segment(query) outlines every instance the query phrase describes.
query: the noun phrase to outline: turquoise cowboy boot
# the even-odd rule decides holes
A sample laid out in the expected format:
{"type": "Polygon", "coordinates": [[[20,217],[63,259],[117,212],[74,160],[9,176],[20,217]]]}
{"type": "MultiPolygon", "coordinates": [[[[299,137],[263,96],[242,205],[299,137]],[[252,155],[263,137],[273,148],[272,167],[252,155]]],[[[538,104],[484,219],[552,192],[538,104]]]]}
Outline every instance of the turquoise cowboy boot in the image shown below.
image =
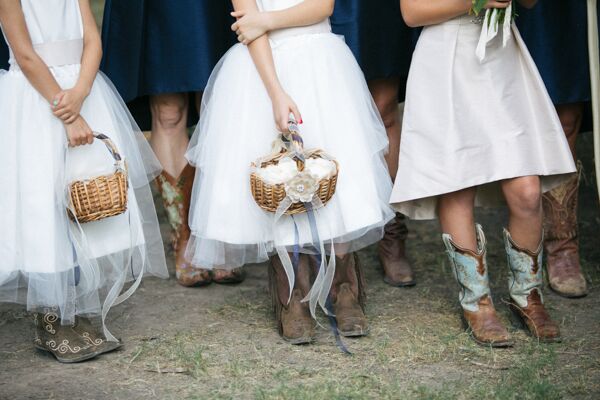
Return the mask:
{"type": "Polygon", "coordinates": [[[497,317],[491,296],[486,258],[486,238],[480,225],[476,225],[477,239],[477,252],[462,248],[456,245],[449,234],[443,234],[442,238],[456,278],[461,287],[459,299],[463,310],[463,319],[470,330],[474,340],[481,345],[496,347],[507,347],[513,344],[508,332],[497,317]]]}
{"type": "Polygon", "coordinates": [[[510,272],[508,281],[510,296],[512,300],[509,304],[512,311],[522,322],[532,336],[543,342],[553,342],[560,341],[560,331],[558,326],[550,317],[544,306],[542,291],[543,278],[542,273],[542,252],[543,240],[541,240],[537,250],[532,252],[517,245],[513,240],[508,230],[504,229],[504,238],[510,272]]]}

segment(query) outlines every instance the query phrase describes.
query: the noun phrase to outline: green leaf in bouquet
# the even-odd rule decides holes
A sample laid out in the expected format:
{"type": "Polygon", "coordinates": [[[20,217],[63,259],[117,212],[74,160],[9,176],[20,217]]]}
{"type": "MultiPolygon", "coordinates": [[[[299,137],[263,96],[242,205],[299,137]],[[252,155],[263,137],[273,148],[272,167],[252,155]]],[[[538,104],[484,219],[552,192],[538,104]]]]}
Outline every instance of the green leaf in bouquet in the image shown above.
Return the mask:
{"type": "Polygon", "coordinates": [[[484,8],[488,1],[489,0],[472,0],[472,5],[471,12],[476,15],[480,15],[479,14],[484,8]]]}

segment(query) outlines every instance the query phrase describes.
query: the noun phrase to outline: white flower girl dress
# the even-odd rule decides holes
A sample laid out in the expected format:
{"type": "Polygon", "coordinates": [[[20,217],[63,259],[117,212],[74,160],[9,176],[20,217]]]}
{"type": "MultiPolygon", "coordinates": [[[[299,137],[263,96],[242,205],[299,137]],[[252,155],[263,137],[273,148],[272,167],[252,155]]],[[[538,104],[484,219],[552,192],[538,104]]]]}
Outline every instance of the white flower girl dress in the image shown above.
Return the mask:
{"type": "MultiPolygon", "coordinates": [[[[275,235],[273,227],[273,215],[259,208],[251,195],[250,182],[251,163],[268,153],[277,134],[271,102],[246,46],[237,43],[222,59],[213,72],[204,95],[200,120],[187,153],[188,160],[197,167],[190,217],[192,236],[187,253],[192,263],[208,268],[232,269],[246,264],[266,261],[278,246],[311,254],[313,241],[309,219],[306,214],[282,217],[275,235]]],[[[380,240],[385,223],[395,216],[388,204],[392,183],[383,157],[388,145],[386,132],[360,69],[343,39],[333,34],[328,19],[310,26],[283,29],[269,33],[277,74],[285,90],[297,104],[305,121],[300,127],[305,147],[322,149],[339,161],[339,174],[336,193],[328,204],[317,212],[316,222],[320,237],[326,244],[343,244],[348,253],[380,240]]],[[[302,0],[257,0],[259,9],[264,11],[288,8],[297,4],[302,0]]]]}
{"type": "MultiPolygon", "coordinates": [[[[0,182],[3,191],[0,202],[0,301],[27,303],[28,310],[37,311],[53,309],[64,324],[72,323],[76,315],[105,315],[109,307],[125,298],[119,294],[125,282],[139,279],[144,273],[167,278],[163,246],[149,183],[160,171],[161,167],[119,96],[106,77],[99,73],[80,113],[92,129],[110,137],[127,163],[129,175],[129,199],[127,212],[118,216],[79,225],[72,223],[67,216],[66,185],[75,179],[84,179],[113,172],[113,159],[102,142],[97,140],[91,145],[69,149],[63,123],[53,115],[50,105],[33,87],[22,72],[11,52],[9,71],[0,71],[0,157],[3,167],[0,182]]],[[[30,36],[35,49],[63,89],[73,88],[78,79],[83,48],[83,26],[78,0],[20,0],[30,36]]]]}

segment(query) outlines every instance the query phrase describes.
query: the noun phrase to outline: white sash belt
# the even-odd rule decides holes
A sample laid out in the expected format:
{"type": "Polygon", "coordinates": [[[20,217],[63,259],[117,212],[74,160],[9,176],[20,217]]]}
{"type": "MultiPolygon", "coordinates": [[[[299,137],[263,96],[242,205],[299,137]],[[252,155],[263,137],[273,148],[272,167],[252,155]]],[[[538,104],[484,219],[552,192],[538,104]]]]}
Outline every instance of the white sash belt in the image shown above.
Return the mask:
{"type": "Polygon", "coordinates": [[[319,23],[307,26],[300,27],[286,28],[270,32],[269,32],[268,36],[271,41],[278,42],[284,39],[297,36],[314,34],[331,33],[331,26],[327,18],[319,23]]]}
{"type": "MultiPolygon", "coordinates": [[[[33,46],[35,51],[48,67],[56,67],[65,65],[80,64],[83,52],[83,39],[74,39],[74,40],[40,43],[33,46]]],[[[10,61],[11,67],[19,69],[18,65],[11,51],[11,57],[10,61]]]]}

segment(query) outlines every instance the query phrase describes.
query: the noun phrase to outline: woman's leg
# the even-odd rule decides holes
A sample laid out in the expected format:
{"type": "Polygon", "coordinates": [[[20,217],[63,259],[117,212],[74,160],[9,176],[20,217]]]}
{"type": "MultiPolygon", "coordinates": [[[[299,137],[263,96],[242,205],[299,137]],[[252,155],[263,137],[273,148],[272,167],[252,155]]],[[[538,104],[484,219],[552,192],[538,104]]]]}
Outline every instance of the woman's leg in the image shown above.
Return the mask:
{"type": "Polygon", "coordinates": [[[188,220],[192,189],[196,170],[187,163],[185,156],[189,141],[187,131],[188,95],[183,93],[153,95],[150,100],[152,115],[152,134],[150,143],[164,169],[157,179],[158,185],[173,233],[173,246],[175,250],[175,261],[177,281],[184,286],[197,286],[207,284],[211,282],[210,272],[188,262],[185,257],[185,253],[188,241],[191,235],[188,220]]]}
{"type": "MultiPolygon", "coordinates": [[[[547,261],[546,265],[550,287],[557,293],[566,297],[580,297],[587,294],[587,283],[581,271],[579,255],[579,248],[577,218],[579,174],[575,174],[568,181],[549,192],[543,195],[545,239],[545,248],[547,256],[547,261]]],[[[576,159],[576,143],[578,134],[580,130],[583,117],[583,103],[557,105],[557,111],[571,149],[574,159],[576,159]]]]}
{"type": "Polygon", "coordinates": [[[150,139],[150,143],[154,151],[166,172],[173,177],[178,177],[186,166],[187,162],[185,155],[189,142],[187,130],[188,108],[188,95],[185,93],[156,94],[150,98],[150,104],[152,115],[152,135],[150,139]]]}
{"type": "Polygon", "coordinates": [[[386,157],[386,161],[393,181],[397,172],[400,146],[401,126],[398,105],[398,98],[400,82],[398,77],[391,77],[393,78],[370,80],[368,83],[369,89],[385,126],[389,142],[389,151],[386,157]]]}
{"type": "MultiPolygon", "coordinates": [[[[396,218],[386,226],[384,236],[379,246],[379,253],[385,274],[384,281],[393,286],[411,286],[415,284],[414,275],[410,264],[406,256],[405,243],[408,232],[403,215],[397,214],[396,218]]],[[[368,84],[376,105],[384,123],[389,141],[389,151],[386,157],[386,161],[393,181],[397,173],[400,143],[401,127],[398,105],[399,78],[394,77],[385,79],[371,80],[368,84]]]]}
{"type": "Polygon", "coordinates": [[[507,180],[502,182],[502,189],[507,202],[510,214],[508,229],[511,234],[513,239],[523,247],[532,252],[537,251],[542,237],[542,217],[541,194],[541,186],[539,177],[535,176],[527,176],[507,180]]]}
{"type": "Polygon", "coordinates": [[[476,191],[475,187],[440,196],[438,203],[438,213],[443,232],[443,239],[454,274],[461,288],[460,293],[460,302],[463,309],[463,317],[475,341],[481,345],[496,347],[504,347],[512,345],[509,334],[497,317],[490,293],[486,254],[486,243],[485,236],[481,227],[475,224],[473,212],[476,191]]]}
{"type": "Polygon", "coordinates": [[[477,244],[474,215],[473,211],[476,192],[476,188],[470,188],[451,193],[445,194],[439,197],[438,204],[438,211],[440,223],[443,232],[452,236],[453,242],[460,247],[472,251],[477,251],[477,244]]]}
{"type": "Polygon", "coordinates": [[[520,316],[532,335],[542,341],[554,341],[559,340],[560,336],[558,325],[552,321],[544,307],[542,292],[542,238],[543,234],[542,223],[541,189],[540,178],[536,176],[528,176],[502,181],[502,188],[509,207],[510,214],[509,227],[504,233],[505,244],[510,272],[509,277],[509,290],[511,298],[511,307],[516,314],[520,316]]]}

